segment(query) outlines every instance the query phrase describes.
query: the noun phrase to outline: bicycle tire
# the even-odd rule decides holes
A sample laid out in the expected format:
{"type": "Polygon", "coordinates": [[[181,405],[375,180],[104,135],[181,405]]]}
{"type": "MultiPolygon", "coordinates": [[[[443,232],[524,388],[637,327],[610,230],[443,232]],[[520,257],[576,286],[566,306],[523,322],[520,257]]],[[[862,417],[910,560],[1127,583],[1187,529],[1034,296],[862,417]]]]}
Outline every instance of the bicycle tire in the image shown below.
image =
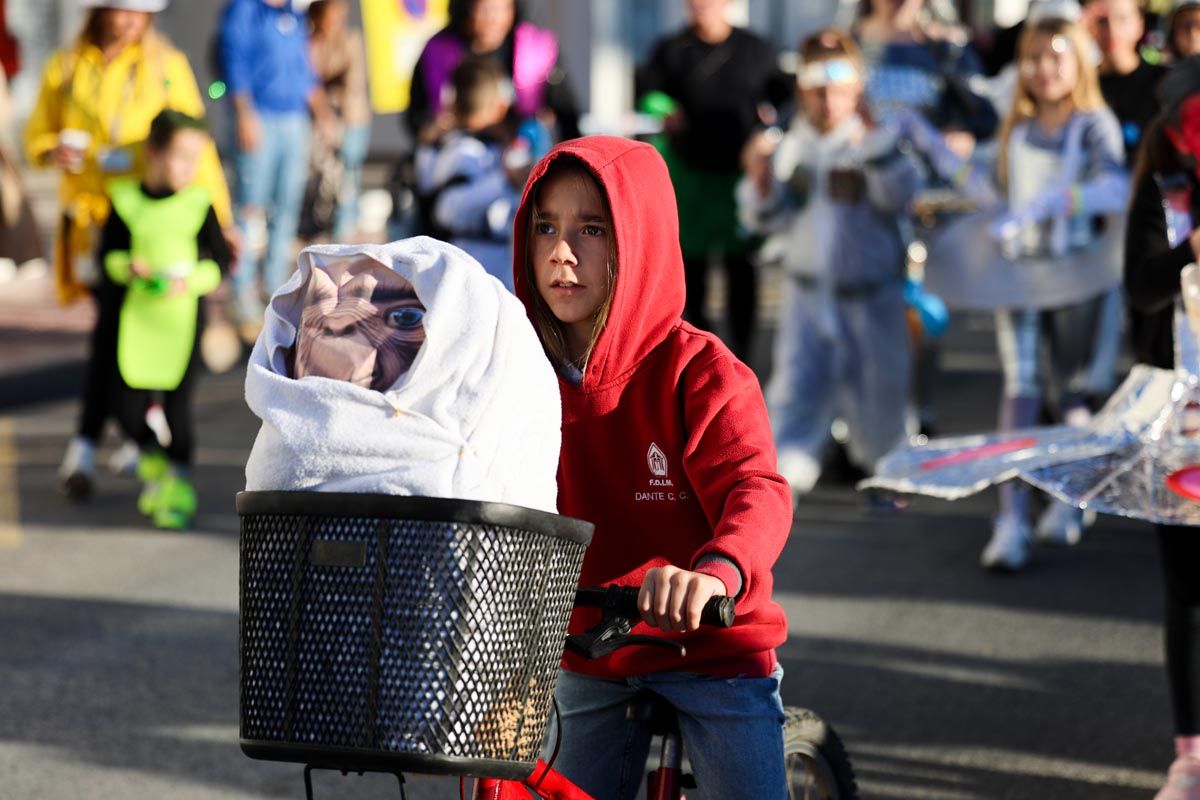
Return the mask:
{"type": "Polygon", "coordinates": [[[786,707],[785,712],[784,750],[789,800],[858,800],[858,791],[852,765],[843,743],[834,729],[812,711],[796,707],[786,707]]]}

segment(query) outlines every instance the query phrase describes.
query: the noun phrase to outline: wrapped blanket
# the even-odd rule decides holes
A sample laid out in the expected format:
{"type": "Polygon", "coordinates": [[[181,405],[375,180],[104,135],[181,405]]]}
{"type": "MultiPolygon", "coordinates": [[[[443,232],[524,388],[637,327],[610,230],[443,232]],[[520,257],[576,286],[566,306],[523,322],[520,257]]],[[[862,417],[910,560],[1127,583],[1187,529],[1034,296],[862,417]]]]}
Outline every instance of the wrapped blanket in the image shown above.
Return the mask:
{"type": "Polygon", "coordinates": [[[520,302],[465,253],[441,241],[420,237],[384,245],[333,245],[308,247],[300,253],[297,272],[272,297],[247,373],[246,402],[263,423],[246,466],[247,490],[303,490],[429,496],[511,503],[550,512],[556,512],[556,477],[561,435],[561,410],[557,380],[520,302]],[[362,367],[339,373],[328,365],[339,357],[335,347],[353,347],[351,326],[320,325],[323,311],[351,309],[363,319],[380,316],[398,336],[393,344],[372,339],[379,351],[362,367]],[[309,353],[311,340],[324,337],[324,358],[309,353]],[[396,272],[400,279],[380,273],[380,266],[396,272]]]}

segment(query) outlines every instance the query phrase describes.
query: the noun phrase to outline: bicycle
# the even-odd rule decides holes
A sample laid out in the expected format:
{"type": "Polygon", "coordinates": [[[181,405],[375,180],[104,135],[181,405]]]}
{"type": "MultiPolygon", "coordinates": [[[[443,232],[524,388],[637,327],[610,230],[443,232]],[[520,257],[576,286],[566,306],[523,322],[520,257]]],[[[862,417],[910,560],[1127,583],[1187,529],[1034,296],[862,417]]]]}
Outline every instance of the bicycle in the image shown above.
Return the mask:
{"type": "MultiPolygon", "coordinates": [[[[784,751],[789,800],[857,800],[858,794],[852,765],[839,735],[813,711],[797,707],[785,707],[784,751]]],[[[664,647],[685,654],[685,646],[676,641],[629,633],[639,617],[636,588],[615,586],[606,588],[580,588],[576,593],[575,606],[601,608],[603,618],[587,632],[566,637],[566,650],[587,659],[600,658],[628,646],[664,647]]],[[[693,776],[683,770],[684,752],[682,738],[674,710],[651,692],[642,691],[631,700],[627,709],[627,717],[645,722],[660,742],[657,766],[647,774],[646,800],[682,800],[686,789],[698,787],[693,776]]],[[[544,800],[594,800],[553,769],[554,755],[548,763],[540,761],[529,779],[524,781],[478,778],[472,797],[476,800],[524,800],[530,797],[528,789],[544,800]]],[[[729,628],[734,622],[735,605],[731,597],[714,597],[705,607],[700,624],[729,628]]],[[[307,800],[313,800],[310,766],[304,770],[307,800]]],[[[460,796],[466,800],[465,778],[460,778],[460,796]]],[[[393,772],[399,778],[401,797],[405,797],[403,776],[393,772]]]]}
{"type": "MultiPolygon", "coordinates": [[[[404,772],[480,777],[473,794],[477,800],[540,797],[561,800],[584,800],[588,796],[538,759],[551,713],[553,687],[563,647],[592,659],[632,645],[684,650],[679,642],[631,633],[638,620],[635,588],[578,589],[576,583],[592,527],[585,522],[504,504],[439,499],[294,492],[246,492],[236,498],[242,522],[239,633],[241,749],[252,758],[303,763],[307,798],[311,799],[313,770],[396,775],[404,797],[404,772]],[[582,634],[566,635],[572,605],[600,608],[600,621],[582,634]]],[[[857,800],[853,770],[838,734],[811,712],[789,707],[783,732],[790,799],[857,800]]],[[[683,740],[670,710],[641,695],[630,708],[660,733],[658,760],[649,778],[651,800],[674,800],[695,781],[684,772],[683,740]]],[[[702,617],[704,624],[731,626],[735,614],[732,598],[713,598],[702,617]]]]}
{"type": "MultiPolygon", "coordinates": [[[[857,788],[852,766],[839,735],[813,711],[789,706],[785,709],[784,750],[790,800],[856,800],[857,788]]],[[[566,650],[588,659],[598,658],[629,646],[663,647],[684,654],[685,647],[676,641],[629,633],[640,616],[637,606],[638,589],[630,587],[579,588],[575,601],[575,607],[594,607],[602,610],[602,619],[585,633],[567,636],[566,650]]],[[[632,699],[627,709],[628,718],[646,722],[655,736],[660,737],[658,764],[647,776],[646,797],[650,800],[677,800],[684,797],[683,790],[696,787],[695,778],[683,770],[684,750],[679,726],[673,709],[650,692],[642,691],[632,699]]],[[[476,800],[500,800],[508,787],[537,785],[541,778],[552,773],[552,767],[540,765],[528,782],[480,781],[475,793],[476,800]]],[[[705,606],[700,624],[727,627],[733,624],[736,605],[731,597],[715,597],[705,606]]]]}

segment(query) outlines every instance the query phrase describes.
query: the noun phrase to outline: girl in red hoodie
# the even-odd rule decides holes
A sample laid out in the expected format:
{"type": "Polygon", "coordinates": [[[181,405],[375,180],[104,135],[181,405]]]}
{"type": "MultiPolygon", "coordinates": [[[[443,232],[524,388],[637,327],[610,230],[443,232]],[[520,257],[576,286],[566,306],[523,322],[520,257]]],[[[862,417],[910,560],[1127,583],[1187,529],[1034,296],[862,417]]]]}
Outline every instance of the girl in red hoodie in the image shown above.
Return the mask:
{"type": "MultiPolygon", "coordinates": [[[[717,338],[682,321],[685,289],[675,198],[664,162],[651,146],[619,138],[589,137],[560,144],[534,167],[514,223],[514,284],[559,375],[563,406],[563,441],[559,472],[559,511],[594,522],[597,528],[583,565],[581,585],[637,585],[643,621],[633,632],[671,638],[687,645],[686,658],[664,648],[628,648],[591,663],[566,654],[557,690],[564,736],[556,768],[592,795],[606,800],[635,797],[651,738],[643,723],[626,719],[626,703],[639,690],[648,689],[675,706],[692,767],[706,797],[785,797],[779,669],[774,650],[788,635],[783,610],[771,600],[772,567],[791,529],[791,499],[788,484],[778,473],[767,414],[757,378],[717,338]],[[727,630],[699,626],[700,608],[715,594],[737,597],[737,622],[727,630]]],[[[596,621],[596,611],[577,611],[570,632],[580,632],[596,621]]]]}

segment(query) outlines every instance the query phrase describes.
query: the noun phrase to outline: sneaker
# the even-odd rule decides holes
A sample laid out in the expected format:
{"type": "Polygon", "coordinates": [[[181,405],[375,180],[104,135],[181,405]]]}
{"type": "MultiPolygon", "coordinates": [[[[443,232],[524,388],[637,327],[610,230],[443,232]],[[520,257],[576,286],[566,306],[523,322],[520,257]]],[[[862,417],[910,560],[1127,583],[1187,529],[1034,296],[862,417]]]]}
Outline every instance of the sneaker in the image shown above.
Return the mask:
{"type": "Polygon", "coordinates": [[[189,527],[196,511],[197,502],[194,487],[186,477],[173,473],[168,473],[160,486],[152,519],[155,526],[162,529],[183,530],[189,527]]]}
{"type": "Polygon", "coordinates": [[[1154,800],[1200,800],[1200,758],[1189,755],[1184,755],[1176,758],[1169,769],[1166,782],[1162,788],[1155,796],[1154,800]]]}
{"type": "Polygon", "coordinates": [[[169,463],[164,453],[160,451],[154,451],[141,454],[137,463],[137,476],[145,484],[138,498],[137,505],[140,513],[149,517],[153,517],[159,502],[159,497],[162,484],[169,471],[169,463]]]}
{"type": "Polygon", "coordinates": [[[778,454],[778,471],[789,483],[794,495],[806,494],[812,490],[821,474],[821,463],[807,453],[797,450],[783,450],[778,454]]]}
{"type": "Polygon", "coordinates": [[[166,448],[170,446],[172,439],[171,431],[167,422],[163,406],[156,402],[149,405],[146,410],[145,419],[148,426],[154,434],[157,441],[161,447],[166,448]]]}
{"type": "Polygon", "coordinates": [[[95,445],[91,440],[77,436],[70,441],[62,463],[59,468],[60,488],[71,500],[82,500],[90,498],[94,491],[95,479],[95,445]]]}
{"type": "Polygon", "coordinates": [[[981,565],[986,569],[998,572],[1018,572],[1029,562],[1031,533],[1029,522],[1012,513],[1002,513],[995,518],[993,525],[993,535],[981,555],[981,565]]]}
{"type": "Polygon", "coordinates": [[[107,462],[107,468],[112,474],[120,476],[136,476],[140,452],[135,442],[127,441],[112,453],[107,462]]]}
{"type": "Polygon", "coordinates": [[[1096,517],[1095,511],[1080,509],[1060,501],[1055,500],[1048,506],[1039,519],[1036,529],[1036,538],[1039,543],[1073,546],[1080,543],[1084,529],[1093,524],[1096,517]]]}

